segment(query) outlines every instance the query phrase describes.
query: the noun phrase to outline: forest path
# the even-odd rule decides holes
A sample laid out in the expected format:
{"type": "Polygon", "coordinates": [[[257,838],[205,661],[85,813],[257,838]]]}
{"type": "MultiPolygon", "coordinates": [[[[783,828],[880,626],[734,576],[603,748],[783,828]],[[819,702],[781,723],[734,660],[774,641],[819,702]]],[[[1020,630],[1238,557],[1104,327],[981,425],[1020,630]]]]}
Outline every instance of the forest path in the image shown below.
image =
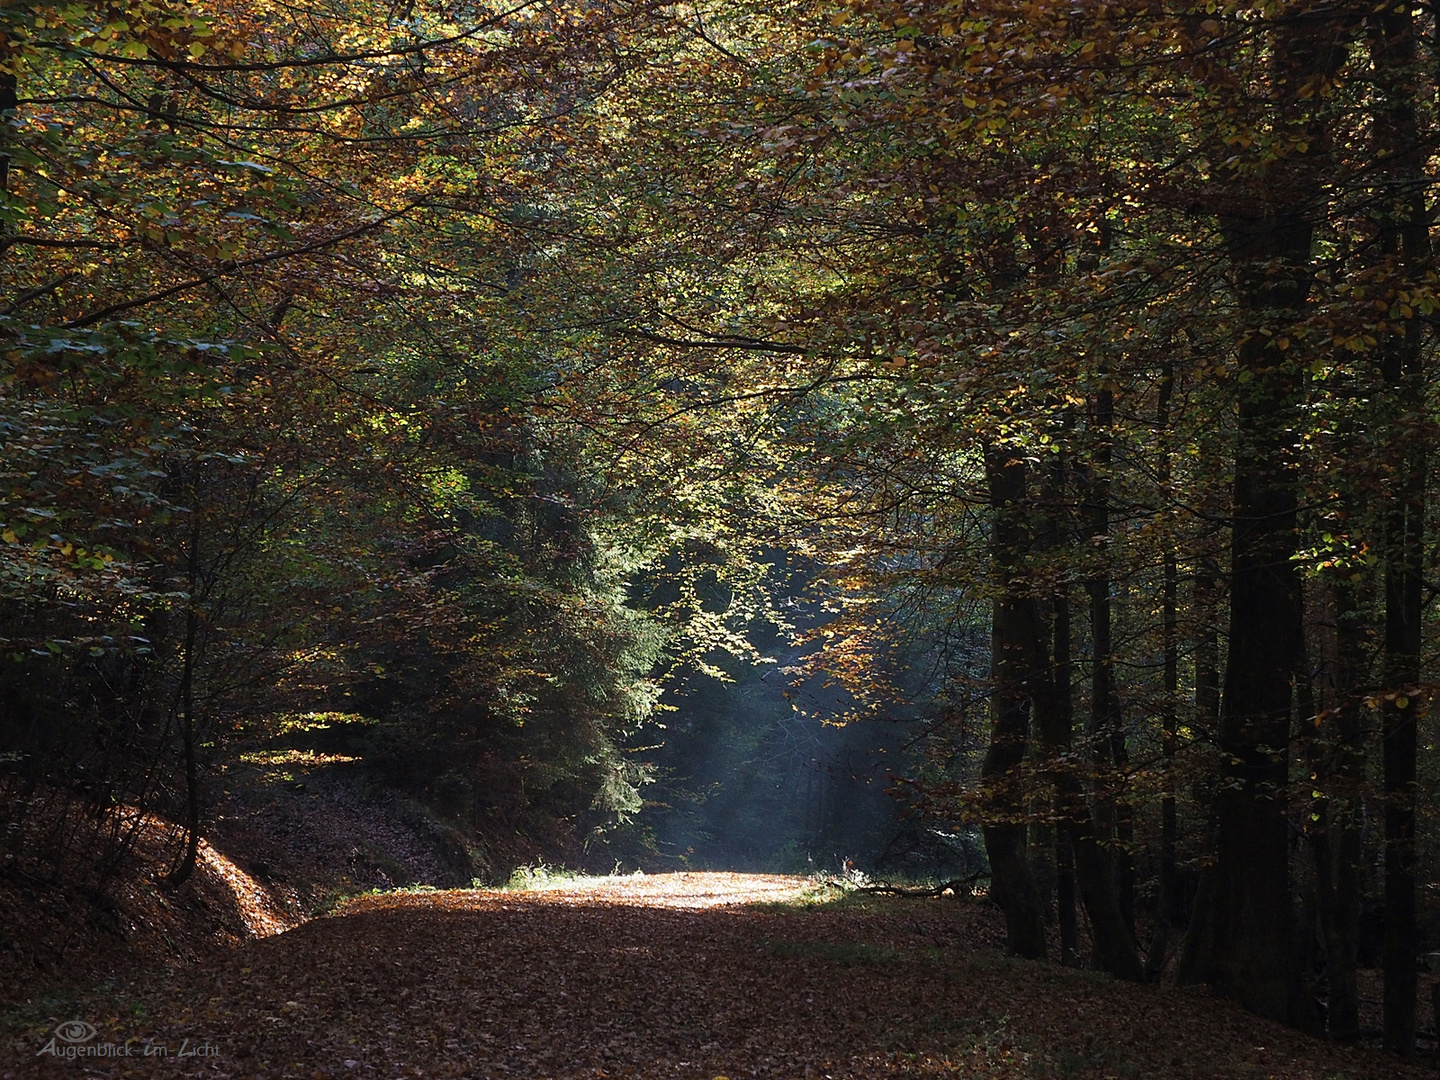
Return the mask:
{"type": "Polygon", "coordinates": [[[205,1077],[388,1080],[400,1077],[712,1078],[947,1076],[998,1078],[1385,1078],[1422,1074],[1376,1055],[1320,1042],[1252,1017],[1202,991],[1120,985],[1096,975],[1007,959],[1001,954],[1002,929],[994,911],[979,900],[854,898],[835,904],[803,903],[804,879],[736,874],[673,874],[593,881],[521,892],[488,890],[382,894],[353,900],[338,913],[186,968],[90,1015],[58,1017],[5,1039],[0,1077],[205,1077]],[[47,1041],[65,1019],[98,1029],[78,1042],[47,1041]],[[128,1040],[130,1056],[60,1058],[42,1049],[123,1052],[128,1040]]]}

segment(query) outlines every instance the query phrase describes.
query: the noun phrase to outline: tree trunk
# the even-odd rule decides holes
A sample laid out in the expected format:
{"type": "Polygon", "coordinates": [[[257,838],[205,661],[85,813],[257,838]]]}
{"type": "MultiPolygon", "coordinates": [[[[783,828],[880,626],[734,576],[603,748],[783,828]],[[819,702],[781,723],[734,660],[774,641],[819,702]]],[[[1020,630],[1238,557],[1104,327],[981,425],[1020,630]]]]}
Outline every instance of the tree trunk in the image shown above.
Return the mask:
{"type": "MultiPolygon", "coordinates": [[[[1161,833],[1157,924],[1162,930],[1181,921],[1177,887],[1176,858],[1178,825],[1174,781],[1175,758],[1178,748],[1178,718],[1179,660],[1178,633],[1178,569],[1171,511],[1168,505],[1165,510],[1168,527],[1163,534],[1162,599],[1162,643],[1164,694],[1161,710],[1162,756],[1166,790],[1161,801],[1161,833]]],[[[1159,391],[1157,425],[1161,439],[1168,439],[1170,403],[1174,385],[1173,364],[1164,365],[1159,391]]],[[[1163,498],[1169,501],[1172,466],[1168,445],[1161,452],[1159,483],[1163,498]]],[[[1156,939],[1163,954],[1164,939],[1156,939]]]]}
{"type": "Polygon", "coordinates": [[[18,85],[16,76],[13,71],[0,72],[0,192],[9,191],[8,179],[11,157],[6,146],[11,140],[10,122],[18,105],[18,85]]]}
{"type": "MultiPolygon", "coordinates": [[[[1074,855],[1066,819],[1065,807],[1057,791],[1055,807],[1060,827],[1055,831],[1057,876],[1056,889],[1062,965],[1080,967],[1076,896],[1076,881],[1074,855]]],[[[1065,731],[1064,743],[1052,743],[1047,748],[1053,755],[1057,745],[1068,745],[1069,735],[1073,727],[1073,713],[1071,703],[1071,633],[1069,603],[1066,586],[1061,582],[1054,603],[1053,632],[1053,649],[1055,732],[1065,731]]]]}
{"type": "MultiPolygon", "coordinates": [[[[1292,683],[1300,665],[1303,617],[1300,583],[1294,560],[1297,550],[1297,485],[1290,453],[1299,379],[1267,336],[1251,330],[1240,345],[1238,360],[1242,375],[1234,478],[1229,650],[1219,724],[1220,788],[1215,804],[1217,860],[1206,872],[1181,964],[1181,981],[1205,981],[1257,1013],[1300,1026],[1313,1027],[1316,1018],[1305,1000],[1292,943],[1292,914],[1288,865],[1288,778],[1292,683]]],[[[1312,229],[1301,211],[1275,211],[1247,220],[1231,219],[1227,231],[1237,269],[1239,298],[1257,327],[1292,320],[1308,289],[1307,271],[1312,229]]]]}
{"type": "Polygon", "coordinates": [[[1218,613],[1220,594],[1219,571],[1211,558],[1202,559],[1194,580],[1193,593],[1198,629],[1195,649],[1194,722],[1200,731],[1218,739],[1220,700],[1218,613]]]}
{"type": "Polygon", "coordinates": [[[1360,1031],[1357,973],[1360,909],[1360,873],[1365,757],[1364,734],[1359,685],[1365,666],[1365,635],[1357,608],[1353,583],[1347,579],[1335,582],[1336,658],[1334,678],[1336,749],[1329,771],[1334,794],[1324,811],[1316,871],[1328,900],[1326,927],[1328,999],[1326,1028],[1333,1039],[1355,1039],[1360,1031]]]}
{"type": "Polygon", "coordinates": [[[198,854],[200,814],[199,771],[197,758],[194,689],[194,673],[198,643],[199,618],[196,606],[200,585],[198,517],[198,499],[192,499],[192,521],[187,558],[187,590],[185,632],[183,642],[182,669],[177,697],[186,785],[186,835],[180,859],[165,877],[166,884],[173,888],[180,886],[191,876],[196,866],[198,854]]]}
{"type": "Polygon", "coordinates": [[[1216,858],[1205,873],[1181,964],[1181,981],[1204,981],[1261,1015],[1314,1030],[1319,1012],[1303,991],[1295,941],[1289,869],[1288,792],[1293,685],[1302,665],[1304,612],[1297,564],[1298,486],[1293,451],[1306,361],[1288,352],[1287,327],[1300,320],[1310,288],[1313,229],[1324,195],[1317,179],[1325,162],[1327,134],[1314,104],[1314,80],[1344,61],[1343,20],[1319,11],[1312,19],[1275,19],[1270,34],[1267,112],[1275,137],[1294,139],[1297,151],[1229,176],[1228,202],[1220,217],[1240,313],[1230,575],[1230,632],[1218,733],[1219,789],[1215,800],[1216,858]]]}
{"type": "Polygon", "coordinates": [[[1092,639],[1091,706],[1090,736],[1097,768],[1104,778],[1096,795],[1095,814],[1098,840],[1114,854],[1110,857],[1120,909],[1132,940],[1134,934],[1132,833],[1131,813],[1119,795],[1128,758],[1114,684],[1110,576],[1103,560],[1108,559],[1110,438],[1114,407],[1112,390],[1104,389],[1097,394],[1093,413],[1095,444],[1086,500],[1087,533],[1102,567],[1087,578],[1092,639]]]}
{"type": "Polygon", "coordinates": [[[1022,766],[1027,744],[1030,707],[1030,680],[1034,673],[1034,643],[1038,636],[1039,613],[1022,564],[1030,536],[1024,518],[1026,507],[1026,465],[1004,446],[986,447],[986,465],[993,516],[991,545],[998,590],[992,609],[992,728],[990,744],[981,769],[986,818],[983,835],[991,868],[992,895],[1006,915],[1007,947],[1012,954],[1033,959],[1045,958],[1044,911],[1027,852],[1022,766]]]}
{"type": "MultiPolygon", "coordinates": [[[[1414,1053],[1417,987],[1415,834],[1417,718],[1424,706],[1420,695],[1427,452],[1421,324],[1412,316],[1380,338],[1379,359],[1388,395],[1385,458],[1391,482],[1385,528],[1385,698],[1382,710],[1385,856],[1383,1029],[1385,1049],[1408,1057],[1414,1053]]],[[[1381,188],[1379,221],[1382,253],[1391,261],[1400,278],[1397,289],[1420,283],[1430,269],[1431,253],[1424,193],[1426,181],[1418,155],[1419,135],[1415,104],[1415,30],[1409,8],[1376,16],[1371,37],[1372,58],[1381,100],[1375,126],[1381,188]]]]}
{"type": "MultiPolygon", "coordinates": [[[[1063,842],[1060,866],[1070,868],[1091,927],[1096,966],[1121,978],[1139,982],[1144,976],[1131,930],[1124,916],[1115,887],[1114,865],[1098,839],[1095,823],[1072,757],[1073,721],[1070,694],[1070,650],[1068,601],[1063,584],[1056,590],[1053,675],[1043,672],[1043,658],[1037,655],[1034,662],[1039,675],[1032,681],[1037,734],[1044,745],[1047,777],[1054,789],[1056,810],[1063,842]]],[[[1060,503],[1064,485],[1062,465],[1051,474],[1047,503],[1051,508],[1060,503]]],[[[1066,901],[1062,893],[1062,962],[1067,959],[1064,954],[1066,901]]],[[[1069,919],[1074,919],[1072,891],[1069,898],[1069,919]]],[[[1062,888],[1067,876],[1062,873],[1062,888]]]]}

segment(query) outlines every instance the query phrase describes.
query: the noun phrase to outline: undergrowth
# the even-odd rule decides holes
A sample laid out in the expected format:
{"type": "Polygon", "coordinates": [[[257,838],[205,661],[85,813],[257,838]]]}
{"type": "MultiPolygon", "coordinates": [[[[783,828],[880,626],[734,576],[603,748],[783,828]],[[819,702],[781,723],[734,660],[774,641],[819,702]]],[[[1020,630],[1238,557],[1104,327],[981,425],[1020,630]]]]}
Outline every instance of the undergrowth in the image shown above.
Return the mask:
{"type": "MultiPolygon", "coordinates": [[[[614,881],[629,876],[619,872],[618,865],[615,871],[608,875],[595,875],[569,869],[562,866],[551,866],[541,861],[532,865],[522,866],[514,870],[502,888],[513,891],[525,891],[574,886],[593,885],[614,881]]],[[[477,880],[474,887],[483,887],[477,880]]]]}

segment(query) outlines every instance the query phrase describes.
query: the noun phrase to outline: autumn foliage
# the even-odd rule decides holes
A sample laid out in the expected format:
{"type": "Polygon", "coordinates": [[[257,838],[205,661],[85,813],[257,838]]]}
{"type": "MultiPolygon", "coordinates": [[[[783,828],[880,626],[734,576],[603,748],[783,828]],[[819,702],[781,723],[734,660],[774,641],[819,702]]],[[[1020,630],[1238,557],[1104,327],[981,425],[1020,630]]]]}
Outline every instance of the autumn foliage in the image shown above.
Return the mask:
{"type": "MultiPolygon", "coordinates": [[[[980,828],[1012,953],[1098,967],[1125,980],[1203,982],[1264,1016],[1347,1039],[1360,1035],[1357,969],[1383,965],[1387,1048],[1415,1050],[1418,953],[1438,944],[1417,890],[1434,875],[1429,702],[1435,655],[1429,508],[1436,275],[1431,244],[1438,27],[1429,9],[1279,0],[1193,4],[879,0],[681,5],[618,0],[539,4],[159,4],[7,6],[0,32],[4,215],[0,267],[1,597],[4,807],[17,823],[42,789],[78,792],[102,815],[126,805],[164,813],[184,827],[172,877],[194,869],[210,762],[288,710],[376,719],[366,751],[410,792],[448,791],[469,824],[567,850],[646,851],[644,789],[664,766],[664,690],[762,657],[754,627],[785,637],[800,713],[918,725],[895,790],[915,819],[946,836],[980,828]]],[[[30,875],[63,862],[63,850],[24,851],[30,875]]]]}

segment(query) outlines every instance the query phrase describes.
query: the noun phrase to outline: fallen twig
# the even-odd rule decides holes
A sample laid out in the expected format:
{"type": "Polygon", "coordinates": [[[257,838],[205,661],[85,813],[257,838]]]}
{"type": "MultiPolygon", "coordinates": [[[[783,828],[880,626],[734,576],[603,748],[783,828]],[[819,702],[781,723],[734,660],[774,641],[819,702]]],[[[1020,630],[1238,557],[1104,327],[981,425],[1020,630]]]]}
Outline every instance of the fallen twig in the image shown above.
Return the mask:
{"type": "Polygon", "coordinates": [[[857,887],[857,891],[861,892],[888,895],[916,897],[939,897],[947,891],[954,891],[958,896],[962,886],[970,886],[989,875],[982,872],[978,872],[966,878],[950,880],[930,888],[905,887],[884,883],[857,887]]]}

